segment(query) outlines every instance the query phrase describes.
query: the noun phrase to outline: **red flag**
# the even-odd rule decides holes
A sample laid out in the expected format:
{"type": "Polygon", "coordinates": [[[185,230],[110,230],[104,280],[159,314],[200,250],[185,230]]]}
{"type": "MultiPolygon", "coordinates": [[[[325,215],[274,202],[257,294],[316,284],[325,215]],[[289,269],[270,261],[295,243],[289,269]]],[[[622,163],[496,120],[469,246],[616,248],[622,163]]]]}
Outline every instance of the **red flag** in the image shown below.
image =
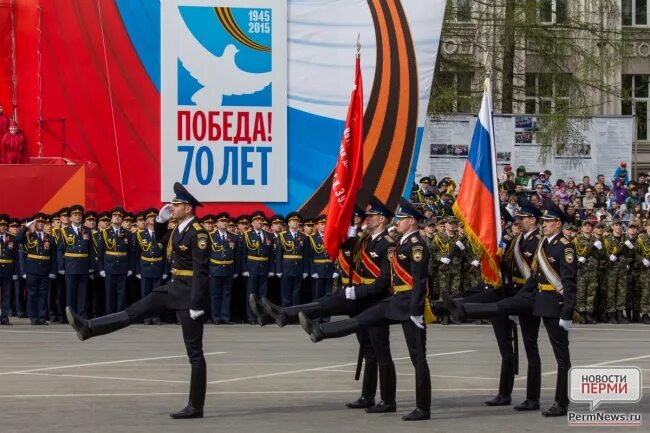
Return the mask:
{"type": "Polygon", "coordinates": [[[324,242],[329,257],[333,259],[337,257],[341,246],[347,235],[347,231],[351,221],[358,190],[362,186],[363,170],[363,156],[362,152],[363,134],[363,89],[359,55],[357,55],[355,70],[355,84],[352,92],[343,135],[340,147],[338,160],[335,170],[328,206],[328,212],[327,223],[325,231],[324,242]]]}

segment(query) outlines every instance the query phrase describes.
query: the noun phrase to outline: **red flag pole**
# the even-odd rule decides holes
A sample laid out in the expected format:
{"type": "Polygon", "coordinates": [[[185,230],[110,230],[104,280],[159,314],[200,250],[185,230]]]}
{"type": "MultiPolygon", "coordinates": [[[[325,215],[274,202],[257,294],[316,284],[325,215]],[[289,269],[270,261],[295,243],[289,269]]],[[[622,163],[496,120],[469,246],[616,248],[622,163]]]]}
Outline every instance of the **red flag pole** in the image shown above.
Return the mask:
{"type": "Polygon", "coordinates": [[[354,86],[351,95],[344,131],[339,150],[339,155],[333,179],[331,192],[328,204],[328,216],[324,239],[324,243],[329,256],[333,259],[337,257],[340,248],[346,237],[348,228],[352,217],[357,194],[362,185],[363,173],[363,93],[362,76],[360,64],[360,42],[358,37],[357,46],[354,86]]]}

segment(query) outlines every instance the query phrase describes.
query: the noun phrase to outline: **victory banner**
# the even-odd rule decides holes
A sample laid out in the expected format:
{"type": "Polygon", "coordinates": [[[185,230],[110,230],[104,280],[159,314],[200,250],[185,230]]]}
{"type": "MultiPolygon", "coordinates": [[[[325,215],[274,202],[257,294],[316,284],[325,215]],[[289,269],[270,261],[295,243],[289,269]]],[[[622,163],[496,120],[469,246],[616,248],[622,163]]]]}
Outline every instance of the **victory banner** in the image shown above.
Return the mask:
{"type": "Polygon", "coordinates": [[[165,0],[161,5],[161,201],[170,199],[173,182],[178,181],[187,186],[201,202],[287,202],[287,0],[165,0]]]}

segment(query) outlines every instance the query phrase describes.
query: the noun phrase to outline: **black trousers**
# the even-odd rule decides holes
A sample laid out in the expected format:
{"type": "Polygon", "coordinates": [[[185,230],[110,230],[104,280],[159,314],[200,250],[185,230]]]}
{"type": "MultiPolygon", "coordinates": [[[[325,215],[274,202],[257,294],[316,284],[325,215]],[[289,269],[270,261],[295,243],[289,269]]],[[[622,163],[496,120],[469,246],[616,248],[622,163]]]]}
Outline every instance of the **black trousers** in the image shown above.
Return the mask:
{"type": "Polygon", "coordinates": [[[543,319],[556,360],[558,369],[556,384],[555,401],[562,406],[567,407],[569,403],[568,394],[568,373],[571,366],[570,358],[568,332],[559,326],[559,318],[550,318],[544,317],[543,319]]]}
{"type": "Polygon", "coordinates": [[[126,274],[109,274],[107,273],[104,279],[106,294],[106,314],[111,314],[117,311],[121,311],[125,309],[127,305],[127,295],[126,274]]]}
{"type": "Polygon", "coordinates": [[[250,274],[250,276],[246,278],[246,284],[247,296],[245,302],[247,310],[247,318],[250,322],[256,319],[256,317],[252,310],[248,301],[251,294],[255,294],[256,298],[260,300],[264,297],[266,297],[268,282],[268,274],[250,274]]]}
{"type": "Polygon", "coordinates": [[[49,304],[50,318],[54,317],[61,318],[65,318],[64,308],[66,304],[65,298],[66,290],[65,276],[58,274],[56,280],[54,280],[50,286],[49,300],[49,304]]]}
{"type": "Polygon", "coordinates": [[[281,289],[282,307],[286,307],[294,305],[299,305],[301,302],[301,295],[302,275],[294,276],[290,276],[284,273],[281,278],[281,289]]]}
{"type": "Polygon", "coordinates": [[[142,276],[140,280],[140,299],[144,299],[148,295],[155,289],[159,287],[161,283],[161,278],[150,278],[142,276]]]}
{"type": "MultiPolygon", "coordinates": [[[[190,392],[189,403],[196,408],[203,408],[207,384],[206,365],[202,344],[204,327],[204,316],[193,321],[188,310],[177,310],[176,314],[181,324],[183,339],[191,368],[190,392]]],[[[152,292],[144,298],[128,307],[126,311],[130,323],[139,323],[148,317],[159,315],[171,310],[175,310],[172,298],[165,292],[152,292]]]]}
{"type": "Polygon", "coordinates": [[[318,279],[311,278],[311,297],[312,302],[314,302],[332,292],[333,278],[316,278],[318,279]]]}
{"type": "Polygon", "coordinates": [[[86,309],[86,298],[88,287],[88,282],[89,278],[88,274],[71,274],[65,273],[66,293],[66,305],[71,306],[73,310],[77,311],[78,315],[83,318],[87,318],[86,309]]]}
{"type": "Polygon", "coordinates": [[[361,328],[368,328],[380,326],[386,326],[397,323],[401,323],[411,361],[415,369],[416,403],[417,407],[424,410],[429,411],[431,404],[431,387],[430,372],[426,357],[426,328],[422,329],[418,327],[410,320],[401,322],[389,319],[384,316],[389,302],[381,302],[364,311],[355,317],[361,328]]]}
{"type": "Polygon", "coordinates": [[[233,280],[233,276],[215,276],[211,275],[209,278],[209,284],[211,300],[211,319],[216,322],[217,320],[231,321],[231,296],[233,280]]]}
{"type": "Polygon", "coordinates": [[[8,278],[0,278],[0,303],[1,301],[0,310],[0,317],[7,318],[9,317],[9,313],[11,309],[11,293],[14,287],[14,280],[10,277],[8,278]]]}
{"type": "Polygon", "coordinates": [[[46,320],[48,316],[47,302],[48,296],[48,289],[50,284],[50,280],[48,276],[43,276],[30,274],[26,274],[26,282],[29,295],[28,298],[30,302],[30,319],[35,320],[46,320]]]}

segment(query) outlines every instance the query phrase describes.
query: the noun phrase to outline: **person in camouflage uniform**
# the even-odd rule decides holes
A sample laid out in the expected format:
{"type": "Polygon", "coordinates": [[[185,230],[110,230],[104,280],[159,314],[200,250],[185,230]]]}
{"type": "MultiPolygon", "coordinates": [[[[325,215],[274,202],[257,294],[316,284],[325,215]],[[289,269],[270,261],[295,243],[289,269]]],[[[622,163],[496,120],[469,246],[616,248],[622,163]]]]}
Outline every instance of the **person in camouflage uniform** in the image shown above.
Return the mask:
{"type": "Polygon", "coordinates": [[[646,324],[650,324],[650,219],[645,224],[645,232],[638,236],[636,244],[637,252],[637,257],[639,261],[638,281],[639,289],[639,303],[638,307],[642,323],[646,324]]]}
{"type": "Polygon", "coordinates": [[[471,291],[480,285],[482,281],[481,274],[481,248],[480,244],[474,242],[470,237],[466,237],[465,233],[462,227],[459,227],[459,232],[460,240],[466,247],[463,252],[462,277],[462,291],[471,291]]]}
{"type": "MultiPolygon", "coordinates": [[[[436,234],[436,217],[434,216],[427,220],[422,231],[422,237],[426,244],[429,251],[433,251],[434,245],[435,244],[434,237],[436,234]]],[[[434,279],[435,272],[434,268],[435,264],[431,258],[429,261],[428,267],[429,279],[428,277],[429,297],[431,301],[439,299],[440,294],[434,279]]]]}
{"type": "Polygon", "coordinates": [[[605,284],[606,266],[610,259],[606,256],[602,241],[604,240],[606,224],[602,221],[594,224],[592,233],[593,239],[593,255],[597,258],[598,267],[596,276],[597,280],[597,286],[594,304],[594,315],[599,321],[604,322],[608,321],[605,302],[606,300],[606,286],[605,284]]]}
{"type": "Polygon", "coordinates": [[[458,221],[455,217],[447,216],[445,226],[445,233],[439,237],[445,244],[443,250],[447,251],[440,259],[439,275],[440,273],[439,286],[442,291],[446,291],[453,297],[459,295],[462,289],[461,284],[461,280],[463,252],[466,248],[464,243],[460,238],[458,234],[458,221]]]}
{"type": "Polygon", "coordinates": [[[622,224],[620,220],[614,220],[612,223],[612,233],[604,238],[603,245],[608,262],[606,266],[604,282],[605,282],[605,310],[607,313],[609,323],[629,323],[624,314],[627,292],[627,272],[628,260],[627,256],[629,248],[626,242],[630,243],[623,234],[622,228],[622,224]]]}
{"type": "Polygon", "coordinates": [[[638,238],[639,227],[637,222],[633,220],[628,224],[627,239],[634,247],[626,249],[627,267],[627,294],[625,306],[627,319],[632,322],[639,322],[639,307],[638,305],[640,297],[638,280],[640,271],[640,259],[638,259],[638,252],[636,245],[638,238]]]}
{"type": "Polygon", "coordinates": [[[598,256],[599,250],[594,248],[593,244],[595,240],[592,234],[593,224],[591,221],[587,220],[582,223],[582,228],[581,233],[572,240],[576,253],[578,262],[577,283],[576,309],[581,315],[581,323],[595,324],[597,321],[593,315],[594,311],[594,305],[598,284],[598,278],[597,274],[599,261],[598,256]]]}

